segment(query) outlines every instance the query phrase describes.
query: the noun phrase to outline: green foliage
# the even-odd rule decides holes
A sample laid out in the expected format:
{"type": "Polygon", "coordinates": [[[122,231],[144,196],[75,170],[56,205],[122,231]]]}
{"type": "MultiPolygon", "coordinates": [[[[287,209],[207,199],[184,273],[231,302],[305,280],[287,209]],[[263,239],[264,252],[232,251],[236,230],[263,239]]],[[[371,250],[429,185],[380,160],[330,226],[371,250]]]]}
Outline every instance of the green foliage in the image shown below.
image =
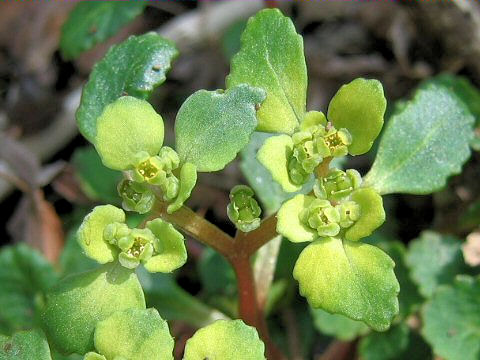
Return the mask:
{"type": "Polygon", "coordinates": [[[196,184],[197,180],[197,169],[196,165],[186,162],[182,167],[180,171],[180,182],[178,194],[173,203],[168,206],[167,211],[168,213],[172,213],[180,209],[183,204],[190,196],[192,191],[196,184]]]}
{"type": "Polygon", "coordinates": [[[203,90],[197,91],[186,100],[178,112],[175,124],[176,147],[182,162],[189,162],[196,165],[198,172],[208,172],[221,170],[236,157],[237,153],[249,142],[251,135],[257,126],[256,109],[266,97],[263,90],[245,85],[239,85],[226,90],[209,91],[203,90]]]}
{"type": "Polygon", "coordinates": [[[108,359],[113,359],[120,357],[130,360],[161,359],[173,359],[173,355],[174,341],[170,334],[166,321],[161,318],[157,310],[153,309],[132,309],[117,312],[105,319],[98,322],[95,329],[94,338],[95,347],[99,353],[103,355],[108,359]]]}
{"type": "Polygon", "coordinates": [[[462,102],[453,94],[443,87],[431,85],[417,91],[413,100],[401,106],[389,121],[381,140],[375,161],[370,171],[365,178],[365,185],[372,187],[381,194],[398,193],[427,194],[441,189],[445,184],[449,176],[459,173],[463,164],[468,158],[470,154],[469,141],[473,138],[472,126],[474,119],[462,102]]]}
{"type": "Polygon", "coordinates": [[[348,84],[343,85],[337,92],[330,102],[328,110],[328,118],[337,129],[346,128],[352,135],[352,143],[349,147],[349,153],[353,155],[359,155],[368,152],[381,130],[383,125],[383,118],[386,107],[386,100],[383,93],[383,88],[380,82],[376,80],[369,80],[358,78],[348,84]]]}
{"type": "Polygon", "coordinates": [[[425,338],[432,346],[436,355],[449,360],[474,360],[480,358],[480,313],[478,309],[480,301],[480,278],[475,278],[467,276],[463,276],[457,278],[453,285],[446,286],[442,286],[437,289],[432,298],[423,309],[422,316],[424,325],[422,329],[422,333],[425,338]]]}
{"type": "Polygon", "coordinates": [[[264,89],[268,94],[258,113],[258,131],[292,133],[305,115],[307,82],[307,73],[303,49],[303,41],[301,36],[297,34],[294,26],[290,19],[283,16],[278,9],[268,9],[259,12],[249,20],[241,39],[242,45],[240,50],[233,58],[231,64],[231,72],[226,81],[228,89],[243,83],[264,89]]]}
{"type": "Polygon", "coordinates": [[[343,315],[335,314],[331,314],[321,309],[312,309],[311,311],[316,329],[323,334],[333,336],[338,339],[344,341],[349,341],[353,340],[359,336],[367,333],[369,329],[363,322],[353,320],[343,315]]]}
{"type": "Polygon", "coordinates": [[[29,331],[24,331],[15,333],[10,338],[2,337],[0,334],[0,360],[51,360],[50,350],[44,334],[38,330],[31,330],[29,331]]]}
{"type": "Polygon", "coordinates": [[[246,325],[240,320],[219,320],[214,323],[197,331],[192,338],[188,339],[185,349],[184,360],[198,360],[211,359],[234,360],[260,360],[265,359],[264,354],[264,345],[259,338],[256,329],[246,325]]]}
{"type": "Polygon", "coordinates": [[[411,278],[418,284],[420,293],[424,296],[428,298],[432,296],[435,290],[439,285],[452,283],[456,275],[467,272],[468,268],[464,262],[461,248],[462,242],[455,237],[442,235],[431,231],[424,231],[419,238],[411,242],[410,241],[406,262],[411,271],[411,278]]]}
{"type": "Polygon", "coordinates": [[[95,143],[97,118],[101,115],[105,107],[120,97],[126,95],[132,96],[142,99],[147,99],[154,89],[165,81],[166,72],[170,69],[171,63],[178,54],[177,50],[171,42],[154,33],[150,33],[140,36],[132,36],[122,43],[111,48],[102,60],[96,64],[83,91],[81,102],[76,114],[77,122],[80,131],[90,142],[95,143]]]}
{"type": "Polygon", "coordinates": [[[67,354],[72,353],[84,354],[93,349],[93,334],[97,322],[106,318],[116,311],[132,308],[145,309],[145,300],[141,286],[136,276],[132,271],[121,266],[117,263],[103,265],[98,269],[83,273],[66,277],[54,286],[47,296],[45,311],[42,316],[44,328],[50,344],[60,351],[67,354]]]}
{"type": "Polygon", "coordinates": [[[0,333],[11,334],[16,331],[31,328],[38,324],[37,316],[42,307],[46,291],[56,282],[57,276],[51,264],[42,256],[36,251],[24,244],[17,244],[19,245],[3,247],[0,253],[0,281],[1,285],[0,298],[0,333]]]}
{"type": "Polygon", "coordinates": [[[399,312],[397,295],[400,289],[393,270],[394,262],[383,252],[374,246],[332,238],[327,238],[314,242],[303,250],[295,266],[293,275],[295,279],[299,281],[300,293],[305,296],[313,308],[321,308],[329,312],[342,314],[356,320],[362,321],[377,331],[384,331],[388,329],[393,318],[399,312]]]}
{"type": "Polygon", "coordinates": [[[99,156],[95,149],[90,146],[89,147],[79,148],[74,152],[71,162],[76,170],[75,175],[78,180],[81,187],[85,194],[94,201],[99,201],[105,203],[118,204],[120,199],[116,190],[116,184],[121,180],[121,174],[108,168],[103,165],[99,156]]]}
{"type": "Polygon", "coordinates": [[[152,106],[146,101],[129,96],[124,96],[107,105],[101,115],[97,120],[97,135],[95,141],[95,146],[105,166],[115,170],[126,170],[135,167],[138,163],[147,160],[149,156],[154,156],[158,154],[162,146],[164,137],[164,126],[162,117],[156,113],[152,106]],[[139,154],[145,152],[147,159],[139,160],[139,154]]]}
{"type": "Polygon", "coordinates": [[[400,325],[396,325],[391,328],[385,333],[372,333],[362,339],[359,345],[359,354],[361,359],[370,360],[384,360],[403,359],[397,356],[407,349],[409,340],[409,330],[406,324],[402,324],[400,325]]]}
{"type": "Polygon", "coordinates": [[[79,56],[83,52],[91,48],[98,43],[102,42],[117,33],[119,29],[128,23],[141,13],[147,3],[134,1],[135,2],[106,2],[102,3],[90,2],[81,2],[77,4],[62,27],[60,43],[60,48],[62,55],[65,59],[73,59],[79,56]]]}
{"type": "Polygon", "coordinates": [[[108,224],[125,223],[125,214],[122,210],[110,205],[96,206],[84,219],[78,230],[77,235],[78,241],[83,250],[88,257],[95,260],[101,264],[104,264],[115,260],[119,251],[114,245],[104,240],[104,232],[108,224]]]}

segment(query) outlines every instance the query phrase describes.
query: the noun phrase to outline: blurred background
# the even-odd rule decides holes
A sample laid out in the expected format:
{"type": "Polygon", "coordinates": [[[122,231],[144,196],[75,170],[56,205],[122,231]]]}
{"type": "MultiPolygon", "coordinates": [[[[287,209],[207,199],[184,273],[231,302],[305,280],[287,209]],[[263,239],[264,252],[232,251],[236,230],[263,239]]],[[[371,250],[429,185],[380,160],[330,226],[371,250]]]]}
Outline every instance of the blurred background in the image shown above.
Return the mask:
{"type": "MultiPolygon", "coordinates": [[[[51,261],[71,272],[88,267],[68,254],[60,256],[65,244],[69,245],[80,220],[96,203],[119,203],[115,187],[120,175],[103,167],[89,143],[77,131],[74,115],[85,83],[94,64],[102,58],[110,46],[126,39],[129,35],[155,31],[175,42],[181,53],[167,76],[167,81],[154,92],[151,102],[164,119],[167,129],[167,144],[173,144],[174,118],[183,101],[196,90],[223,88],[231,56],[239,49],[241,33],[248,17],[264,7],[278,7],[291,18],[304,39],[309,81],[307,109],[326,111],[329,100],[339,87],[357,77],[377,78],[382,82],[390,106],[398,99],[408,98],[420,82],[443,72],[463,75],[475,85],[480,85],[480,7],[476,1],[417,1],[398,2],[282,1],[150,1],[143,12],[111,38],[72,60],[64,60],[58,51],[61,28],[75,2],[1,2],[0,8],[0,241],[3,245],[25,242],[38,249],[51,261]]],[[[381,231],[381,236],[393,238],[407,244],[427,228],[464,237],[476,227],[480,210],[473,208],[480,195],[479,169],[480,153],[474,152],[461,174],[452,179],[444,191],[428,196],[398,195],[386,197],[387,221],[381,231]]],[[[234,314],[234,275],[221,257],[189,240],[189,263],[177,273],[175,286],[166,280],[162,283],[202,301],[196,309],[207,317],[220,313],[234,314]]],[[[292,359],[339,359],[352,357],[353,341],[334,341],[315,330],[308,312],[292,310],[278,301],[271,307],[272,321],[287,340],[286,345],[292,359]]],[[[237,160],[220,172],[201,175],[188,205],[231,234],[235,231],[225,215],[229,191],[234,185],[247,182],[237,160]]],[[[179,320],[173,324],[173,331],[181,342],[189,337],[195,327],[172,307],[167,317],[179,320]]],[[[366,174],[375,156],[371,154],[348,159],[348,165],[366,174]]],[[[298,249],[286,250],[282,247],[279,261],[291,262],[288,251],[298,253],[298,249]]],[[[160,291],[151,297],[153,303],[167,301],[160,291]]],[[[288,279],[288,285],[278,285],[276,289],[282,298],[290,284],[288,279]]],[[[289,302],[305,302],[293,291],[290,295],[289,302]]],[[[277,277],[291,277],[287,264],[277,277]]]]}

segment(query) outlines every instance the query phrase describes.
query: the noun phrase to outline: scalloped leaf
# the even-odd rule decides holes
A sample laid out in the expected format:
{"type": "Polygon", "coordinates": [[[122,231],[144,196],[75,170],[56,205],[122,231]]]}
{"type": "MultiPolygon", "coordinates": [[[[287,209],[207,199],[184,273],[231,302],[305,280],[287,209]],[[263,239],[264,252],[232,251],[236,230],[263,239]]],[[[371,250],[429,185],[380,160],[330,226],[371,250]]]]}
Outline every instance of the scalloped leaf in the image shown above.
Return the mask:
{"type": "Polygon", "coordinates": [[[117,222],[121,223],[125,222],[125,214],[123,210],[111,205],[101,205],[94,208],[84,219],[77,232],[77,238],[78,242],[86,256],[102,264],[114,261],[118,254],[118,249],[104,240],[104,230],[107,225],[117,222]]]}
{"type": "Polygon", "coordinates": [[[257,159],[270,173],[273,179],[279,184],[285,192],[295,192],[300,190],[302,187],[291,182],[288,170],[288,161],[293,151],[293,142],[291,137],[287,135],[280,135],[268,138],[260,149],[257,154],[257,159]]]}
{"type": "Polygon", "coordinates": [[[277,214],[277,224],[276,229],[278,234],[282,235],[292,242],[305,242],[312,241],[318,238],[317,231],[306,226],[302,223],[299,216],[302,210],[308,207],[315,198],[312,196],[297,194],[294,198],[287,201],[283,204],[277,214]]]}
{"type": "Polygon", "coordinates": [[[58,276],[50,263],[37,251],[24,244],[21,243],[14,246],[4,246],[0,252],[0,282],[1,286],[0,297],[0,333],[11,334],[15,331],[30,328],[38,324],[38,312],[41,311],[41,303],[37,300],[43,298],[46,292],[57,280],[58,276]]]}
{"type": "Polygon", "coordinates": [[[169,223],[157,218],[157,219],[147,222],[146,226],[159,240],[161,250],[159,254],[154,256],[144,263],[144,267],[150,272],[159,272],[168,273],[173,271],[184,265],[187,259],[187,253],[184,241],[184,236],[169,223]]]}
{"type": "Polygon", "coordinates": [[[3,338],[0,334],[0,359],[3,360],[50,360],[52,359],[48,343],[43,333],[38,330],[32,330],[28,331],[16,332],[11,338],[3,338]]]}
{"type": "Polygon", "coordinates": [[[98,269],[80,274],[69,276],[60,281],[50,292],[47,296],[45,311],[42,316],[44,328],[50,343],[54,345],[56,349],[67,354],[73,353],[84,354],[93,349],[93,335],[97,322],[106,318],[117,311],[132,308],[145,309],[145,301],[143,291],[135,273],[116,262],[104,265],[98,269]]]}
{"type": "Polygon", "coordinates": [[[327,118],[337,129],[346,128],[352,136],[352,143],[348,148],[351,155],[359,155],[368,152],[379,134],[383,126],[386,107],[387,103],[384,94],[382,84],[377,80],[369,80],[361,78],[357,78],[351,82],[342,86],[333,97],[329,105],[327,118]]]}
{"type": "Polygon", "coordinates": [[[123,96],[106,106],[103,112],[97,120],[97,134],[95,142],[95,147],[102,160],[103,164],[111,169],[120,170],[126,170],[132,168],[136,161],[136,155],[141,152],[146,152],[151,156],[157,155],[162,147],[164,138],[164,124],[162,118],[147,101],[128,96],[123,96]]]}
{"type": "Polygon", "coordinates": [[[241,39],[242,44],[241,49],[233,58],[231,62],[231,71],[226,80],[227,88],[244,83],[264,89],[268,94],[258,113],[258,131],[287,133],[292,134],[305,114],[306,109],[307,73],[302,38],[296,31],[291,19],[282,15],[278,9],[267,9],[259,12],[249,20],[241,39]]]}
{"type": "Polygon", "coordinates": [[[141,13],[147,4],[144,2],[79,2],[70,13],[67,21],[63,24],[62,29],[60,43],[60,48],[63,58],[67,60],[76,58],[83,52],[88,50],[97,44],[104,41],[117,33],[120,29],[131,21],[141,13]]]}
{"type": "Polygon", "coordinates": [[[410,268],[412,280],[419,285],[419,290],[422,295],[428,298],[432,296],[435,290],[439,285],[452,283],[457,274],[465,273],[469,271],[468,266],[465,264],[462,252],[462,241],[452,236],[443,235],[430,231],[424,231],[419,238],[410,242],[406,259],[407,266],[410,268]]]}
{"type": "Polygon", "coordinates": [[[166,74],[170,68],[172,61],[177,57],[178,52],[173,44],[155,33],[148,33],[140,36],[132,36],[123,42],[111,48],[102,60],[96,64],[91,73],[88,82],[84,87],[80,104],[76,114],[77,123],[80,131],[90,142],[95,143],[97,118],[101,115],[105,107],[120,97],[126,95],[132,96],[142,99],[147,99],[155,88],[164,82],[166,78],[166,74]]]}
{"type": "Polygon", "coordinates": [[[351,196],[351,200],[360,205],[361,211],[361,216],[345,233],[345,239],[352,241],[356,241],[367,236],[371,235],[372,232],[383,224],[385,220],[385,212],[383,206],[383,201],[381,196],[371,188],[361,188],[354,191],[351,196]]]}
{"type": "Polygon", "coordinates": [[[399,285],[393,271],[394,263],[384,252],[373,246],[357,242],[344,241],[332,238],[318,240],[306,247],[300,255],[295,266],[293,274],[295,279],[299,282],[301,294],[306,297],[312,307],[347,316],[354,320],[359,320],[378,331],[384,331],[388,329],[394,316],[398,313],[399,309],[398,301],[399,285]]]}
{"type": "Polygon", "coordinates": [[[430,85],[416,91],[414,99],[402,105],[389,121],[381,139],[377,155],[370,171],[365,177],[364,186],[371,186],[381,194],[398,193],[425,194],[431,193],[440,189],[445,185],[449,176],[460,173],[462,164],[470,157],[470,150],[469,143],[473,137],[472,127],[474,119],[463,103],[459,101],[457,97],[444,87],[430,85]]]}
{"type": "Polygon", "coordinates": [[[120,357],[131,360],[159,359],[164,360],[173,359],[174,340],[170,334],[167,322],[161,318],[156,309],[151,308],[149,309],[129,309],[117,312],[113,314],[104,320],[98,322],[95,329],[94,339],[95,347],[99,353],[103,355],[108,359],[113,359],[120,357]]]}
{"type": "Polygon", "coordinates": [[[202,360],[206,359],[239,360],[265,360],[264,354],[265,348],[263,343],[259,338],[258,334],[255,328],[246,325],[240,320],[219,320],[199,330],[187,341],[183,360],[202,360]]]}
{"type": "Polygon", "coordinates": [[[452,286],[443,286],[438,288],[433,297],[422,309],[423,324],[422,335],[432,346],[436,355],[449,360],[477,360],[480,356],[480,314],[479,310],[480,298],[480,277],[459,276],[452,286]]]}
{"type": "Polygon", "coordinates": [[[353,340],[359,336],[367,333],[370,329],[362,322],[353,320],[343,315],[337,314],[331,314],[321,309],[311,309],[311,313],[314,321],[315,328],[323,334],[331,336],[343,341],[349,341],[353,340]]]}
{"type": "Polygon", "coordinates": [[[236,157],[237,153],[247,144],[257,125],[256,108],[265,98],[265,93],[262,89],[256,88],[243,84],[229,89],[225,91],[221,90],[213,91],[200,90],[191,95],[182,105],[177,115],[175,125],[176,149],[182,161],[191,163],[197,166],[197,172],[209,172],[221,170],[236,157]]]}

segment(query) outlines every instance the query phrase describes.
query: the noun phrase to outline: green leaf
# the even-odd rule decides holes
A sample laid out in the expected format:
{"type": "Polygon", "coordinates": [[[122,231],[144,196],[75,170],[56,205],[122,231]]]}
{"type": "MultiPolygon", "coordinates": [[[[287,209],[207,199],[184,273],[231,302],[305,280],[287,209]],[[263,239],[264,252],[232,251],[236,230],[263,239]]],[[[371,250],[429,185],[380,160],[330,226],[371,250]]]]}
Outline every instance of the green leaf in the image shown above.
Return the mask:
{"type": "Polygon", "coordinates": [[[103,355],[108,359],[114,359],[117,357],[122,357],[131,360],[160,359],[164,360],[173,359],[173,355],[174,341],[170,334],[167,322],[161,318],[157,310],[153,309],[127,309],[127,310],[116,312],[104,320],[98,322],[95,329],[94,339],[95,347],[99,353],[103,355]]]}
{"type": "Polygon", "coordinates": [[[84,219],[77,232],[77,239],[84,252],[89,258],[93,259],[102,264],[114,261],[118,253],[118,249],[113,245],[104,240],[104,231],[107,225],[117,222],[120,223],[125,223],[125,214],[123,210],[111,205],[104,205],[100,206],[96,206],[84,219]]]}
{"type": "Polygon", "coordinates": [[[474,118],[456,96],[444,88],[431,85],[417,91],[413,100],[403,105],[390,119],[381,140],[376,158],[370,172],[366,175],[364,185],[374,187],[380,194],[399,193],[427,194],[441,189],[445,184],[448,177],[461,171],[461,166],[468,158],[470,154],[469,141],[473,138],[472,126],[474,118]]]}
{"type": "Polygon", "coordinates": [[[291,181],[288,168],[288,163],[293,151],[293,141],[291,137],[287,135],[280,135],[268,138],[258,152],[257,157],[258,161],[269,171],[273,179],[279,184],[280,184],[284,192],[296,192],[300,190],[301,186],[295,184],[291,181]]]}
{"type": "Polygon", "coordinates": [[[184,360],[202,360],[206,359],[239,360],[260,360],[265,359],[264,352],[264,344],[259,338],[256,329],[246,325],[240,320],[219,320],[210,325],[199,330],[187,341],[184,356],[184,360]]]}
{"type": "Polygon", "coordinates": [[[192,191],[196,184],[197,178],[197,169],[195,165],[190,163],[185,163],[182,167],[180,171],[180,180],[179,190],[178,194],[173,203],[169,204],[166,211],[170,214],[176,211],[182,207],[184,202],[190,197],[192,191]]]}
{"type": "Polygon", "coordinates": [[[236,293],[236,279],[234,271],[229,262],[221,255],[213,249],[208,247],[202,253],[200,260],[197,262],[198,272],[202,285],[203,290],[209,295],[215,295],[222,294],[232,296],[236,293]]]}
{"type": "Polygon", "coordinates": [[[346,128],[352,136],[352,143],[348,148],[351,155],[359,155],[368,152],[379,134],[383,126],[386,104],[382,84],[377,80],[368,80],[361,78],[357,78],[351,82],[342,86],[337,92],[330,102],[327,117],[337,129],[346,128]]]}
{"type": "Polygon", "coordinates": [[[448,284],[452,282],[457,274],[468,272],[468,267],[465,265],[461,248],[462,242],[453,236],[443,235],[430,231],[426,231],[421,234],[420,238],[413,240],[409,245],[408,253],[406,258],[406,262],[411,271],[411,277],[419,286],[419,290],[422,295],[428,298],[432,296],[436,288],[442,284],[448,284]]]}
{"type": "Polygon", "coordinates": [[[300,194],[294,197],[283,204],[277,214],[277,219],[278,219],[276,228],[277,232],[285,237],[292,242],[303,242],[312,241],[318,238],[317,231],[304,225],[300,219],[299,214],[300,216],[301,211],[309,206],[311,202],[316,199],[312,196],[300,194]]]}
{"type": "Polygon", "coordinates": [[[101,3],[93,2],[79,2],[70,13],[67,21],[63,24],[60,42],[60,49],[64,59],[73,59],[79,56],[83,52],[91,48],[98,43],[102,42],[116,34],[118,30],[128,23],[141,13],[146,5],[146,2],[105,2],[101,3]]]}
{"type": "Polygon", "coordinates": [[[302,37],[297,33],[291,20],[276,9],[268,9],[259,12],[249,20],[241,39],[242,45],[241,50],[233,58],[231,64],[231,71],[226,80],[228,88],[244,83],[264,89],[268,94],[258,113],[258,131],[292,134],[306,113],[307,71],[305,61],[302,37]]]}
{"type": "Polygon", "coordinates": [[[197,172],[208,172],[221,170],[236,157],[237,153],[249,142],[251,135],[257,126],[256,107],[266,98],[263,90],[245,85],[239,85],[223,92],[222,90],[212,91],[200,90],[191,95],[183,104],[178,112],[175,124],[176,149],[183,163],[189,162],[197,166],[197,172]]]}
{"type": "Polygon", "coordinates": [[[29,331],[16,332],[11,338],[2,338],[0,335],[0,360],[50,360],[52,359],[47,341],[44,334],[38,330],[33,330],[29,331]]]}
{"type": "Polygon", "coordinates": [[[124,96],[107,105],[101,115],[97,120],[97,135],[95,141],[95,146],[101,158],[104,165],[112,169],[119,170],[125,170],[133,168],[137,161],[137,157],[139,153],[144,152],[151,156],[157,155],[163,145],[164,133],[164,126],[162,118],[147,101],[138,99],[130,96],[124,96]]]}
{"type": "Polygon", "coordinates": [[[77,148],[74,153],[71,162],[75,169],[75,175],[78,180],[81,187],[85,194],[92,200],[107,203],[120,205],[120,198],[116,190],[117,183],[122,179],[122,175],[117,171],[112,170],[104,166],[96,150],[91,146],[81,148],[77,148]]]}
{"type": "Polygon", "coordinates": [[[480,356],[480,313],[478,310],[480,302],[480,277],[473,278],[468,276],[462,276],[457,278],[453,286],[443,286],[438,288],[433,297],[425,306],[422,311],[423,323],[422,333],[424,337],[432,346],[435,354],[443,358],[450,360],[477,360],[480,356]]]}
{"type": "Polygon", "coordinates": [[[201,302],[198,297],[193,296],[181,288],[176,282],[171,274],[151,273],[140,267],[137,271],[140,281],[145,292],[146,299],[149,306],[153,306],[158,309],[162,318],[169,320],[177,320],[190,325],[195,328],[199,328],[207,325],[218,319],[226,319],[225,315],[201,302]]]}
{"type": "Polygon", "coordinates": [[[394,271],[400,285],[401,290],[398,297],[400,314],[399,314],[402,318],[406,318],[417,310],[423,302],[423,299],[419,292],[418,288],[410,277],[410,272],[406,264],[407,251],[404,244],[398,241],[384,241],[374,244],[383,250],[392,258],[395,263],[394,271]]]}
{"type": "Polygon", "coordinates": [[[95,270],[66,277],[55,286],[47,296],[46,307],[43,317],[43,324],[50,343],[54,345],[56,349],[67,354],[73,353],[84,354],[93,349],[93,336],[96,323],[106,318],[116,311],[132,308],[145,309],[145,300],[141,286],[134,272],[116,263],[107,264],[95,270]]]}
{"type": "Polygon", "coordinates": [[[391,327],[387,332],[379,333],[374,332],[363,338],[359,344],[359,354],[362,359],[369,360],[384,360],[403,359],[397,356],[407,349],[409,341],[409,327],[403,323],[402,324],[391,327]]]}
{"type": "Polygon", "coordinates": [[[159,240],[159,249],[154,249],[160,253],[150,258],[144,265],[147,270],[151,272],[161,272],[168,273],[173,271],[184,265],[187,259],[187,254],[183,235],[174,228],[173,225],[158,218],[157,219],[147,222],[146,226],[159,240]]]}
{"type": "Polygon", "coordinates": [[[316,329],[323,334],[331,336],[343,341],[349,341],[353,340],[359,336],[363,335],[369,331],[369,328],[362,322],[353,320],[345,316],[337,314],[332,314],[320,309],[311,309],[311,313],[313,317],[316,329]]]}
{"type": "Polygon", "coordinates": [[[94,260],[88,257],[84,254],[80,245],[78,241],[77,236],[78,225],[72,228],[67,234],[65,243],[59,260],[62,276],[69,275],[86,271],[91,270],[94,268],[98,267],[98,263],[94,260]]]}
{"type": "Polygon", "coordinates": [[[382,197],[371,188],[361,188],[353,192],[350,199],[360,205],[361,211],[360,217],[345,233],[345,239],[352,241],[356,241],[370,235],[372,232],[383,224],[385,220],[385,214],[382,197]]]}
{"type": "Polygon", "coordinates": [[[178,54],[177,50],[171,42],[154,33],[149,33],[139,36],[132,36],[122,43],[111,48],[102,60],[96,64],[90,75],[89,80],[85,86],[82,95],[81,102],[76,114],[77,122],[80,131],[90,142],[95,143],[97,118],[101,115],[105,107],[123,95],[128,95],[143,99],[147,99],[154,89],[156,87],[164,82],[166,73],[170,68],[171,63],[178,54]]]}
{"type": "Polygon", "coordinates": [[[384,252],[373,246],[357,242],[344,241],[333,238],[326,238],[315,242],[305,248],[296,263],[293,274],[295,279],[299,282],[301,294],[306,297],[312,307],[347,316],[354,320],[359,320],[378,331],[384,331],[388,329],[394,316],[398,313],[398,299],[399,285],[393,271],[394,263],[384,252]]]}
{"type": "Polygon", "coordinates": [[[9,246],[3,247],[0,254],[0,333],[11,334],[17,330],[28,329],[36,325],[38,321],[37,316],[42,307],[43,300],[45,293],[57,280],[57,275],[52,266],[40,253],[24,244],[19,244],[15,246],[9,246]]]}

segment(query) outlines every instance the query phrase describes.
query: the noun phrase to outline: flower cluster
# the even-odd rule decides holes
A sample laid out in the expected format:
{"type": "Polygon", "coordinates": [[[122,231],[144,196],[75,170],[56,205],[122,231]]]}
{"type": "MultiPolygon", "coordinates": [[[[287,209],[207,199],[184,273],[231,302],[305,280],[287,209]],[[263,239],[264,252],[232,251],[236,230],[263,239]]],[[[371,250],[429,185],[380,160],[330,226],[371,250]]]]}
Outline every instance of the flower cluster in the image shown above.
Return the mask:
{"type": "Polygon", "coordinates": [[[161,116],[157,114],[148,102],[133,97],[125,96],[108,105],[97,121],[97,132],[95,140],[95,146],[105,166],[115,170],[122,170],[128,178],[121,182],[118,188],[125,209],[142,213],[146,213],[152,208],[155,196],[153,190],[156,186],[160,191],[163,200],[169,202],[168,212],[172,213],[180,208],[185,200],[190,196],[192,190],[196,183],[197,175],[195,165],[188,163],[182,163],[176,151],[169,147],[163,146],[164,134],[164,125],[161,116]]]}
{"type": "Polygon", "coordinates": [[[96,206],[90,214],[86,216],[77,233],[79,243],[87,256],[102,264],[111,262],[117,259],[122,266],[132,270],[142,263],[149,272],[170,272],[182,266],[185,262],[187,257],[183,235],[170,224],[160,219],[156,219],[146,223],[144,228],[129,228],[125,221],[125,214],[122,210],[111,205],[96,206]]]}

